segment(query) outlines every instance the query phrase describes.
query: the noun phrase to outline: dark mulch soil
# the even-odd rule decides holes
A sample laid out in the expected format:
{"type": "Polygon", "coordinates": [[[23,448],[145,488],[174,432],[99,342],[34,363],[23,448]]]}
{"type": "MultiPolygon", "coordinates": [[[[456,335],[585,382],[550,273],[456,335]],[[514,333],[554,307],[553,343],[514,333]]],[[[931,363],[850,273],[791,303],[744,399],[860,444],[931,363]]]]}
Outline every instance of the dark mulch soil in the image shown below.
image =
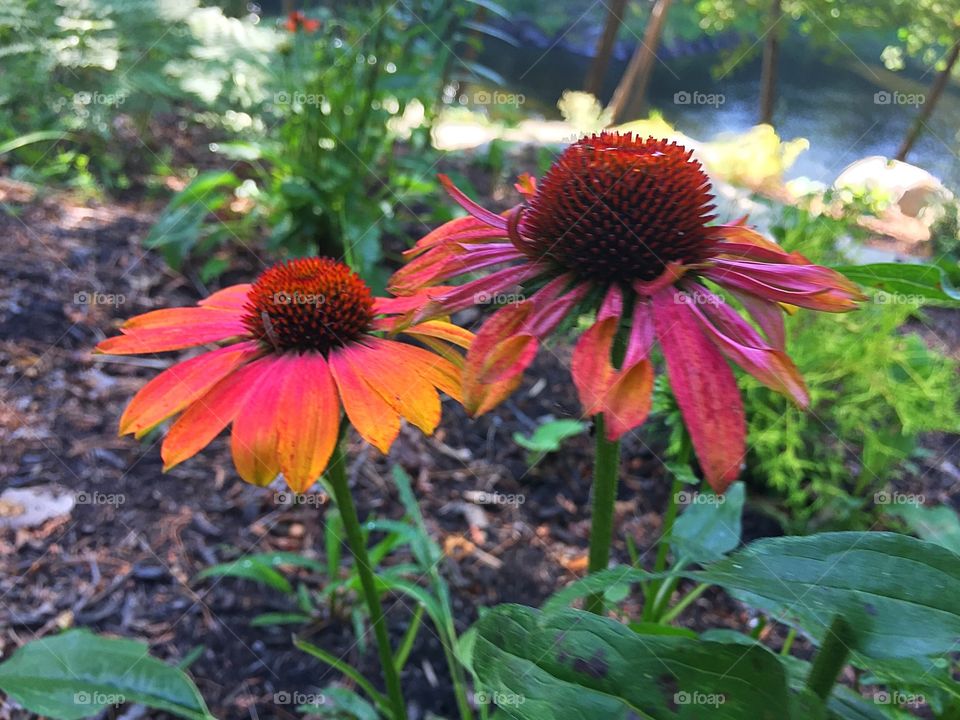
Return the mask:
{"type": "MultiPolygon", "coordinates": [[[[0,533],[0,657],[31,639],[74,625],[147,640],[156,655],[176,662],[200,644],[206,648],[190,670],[215,715],[225,718],[293,718],[294,707],[274,704],[275,692],[314,693],[342,677],[290,645],[290,628],[251,628],[250,619],[263,612],[293,610],[293,603],[275,592],[235,579],[195,581],[196,574],[207,566],[253,552],[287,550],[320,555],[327,505],[287,505],[281,492],[247,486],[237,479],[223,439],[164,476],[155,436],[140,442],[116,436],[117,420],[132,394],[169,361],[161,358],[93,358],[89,350],[124,318],[154,307],[192,304],[206,289],[172,272],[139,246],[153,219],[131,206],[77,206],[49,199],[0,216],[0,487],[62,486],[81,499],[71,514],[36,528],[0,533]]],[[[411,474],[430,531],[449,556],[441,570],[451,585],[459,630],[475,620],[479,607],[507,601],[538,605],[554,590],[584,573],[586,556],[592,440],[586,435],[570,439],[563,452],[532,465],[512,439],[513,432],[529,433],[542,416],[578,417],[575,395],[565,367],[569,348],[555,347],[541,355],[521,391],[495,414],[470,422],[448,401],[441,429],[433,439],[405,429],[388,458],[354,442],[351,476],[358,506],[364,514],[395,517],[401,513],[388,469],[398,463],[411,474]],[[518,496],[523,502],[496,506],[477,501],[479,492],[518,496]]],[[[657,537],[669,486],[659,461],[662,445],[646,431],[627,440],[618,514],[620,536],[631,535],[642,554],[657,537]]],[[[414,717],[455,714],[438,638],[429,630],[421,633],[403,677],[414,717]]],[[[360,654],[348,617],[330,612],[302,634],[376,676],[375,653],[360,654]]],[[[684,615],[692,627],[748,628],[753,618],[748,611],[719,593],[708,593],[684,615]]],[[[928,467],[942,483],[942,465],[958,455],[949,438],[937,439],[928,467]]],[[[388,602],[391,634],[399,640],[411,614],[401,597],[388,602]]],[[[764,518],[750,514],[746,526],[750,537],[778,531],[764,518]]],[[[239,260],[253,273],[260,267],[253,256],[239,260]]],[[[615,553],[626,561],[625,546],[618,544],[615,553]]]]}

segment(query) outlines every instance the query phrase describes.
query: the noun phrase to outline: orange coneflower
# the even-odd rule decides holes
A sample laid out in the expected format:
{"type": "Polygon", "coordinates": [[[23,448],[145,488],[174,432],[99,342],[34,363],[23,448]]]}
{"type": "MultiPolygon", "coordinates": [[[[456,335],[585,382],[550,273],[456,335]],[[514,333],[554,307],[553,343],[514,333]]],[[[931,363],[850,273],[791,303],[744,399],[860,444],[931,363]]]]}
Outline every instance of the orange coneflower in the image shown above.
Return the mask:
{"type": "Polygon", "coordinates": [[[278,264],[263,272],[253,284],[235,285],[215,293],[194,307],[157,310],[129,319],[121,328],[122,335],[102,341],[96,351],[111,354],[155,353],[226,341],[221,347],[170,367],[142,388],[121,416],[120,431],[139,437],[180,412],[164,439],[161,453],[166,470],[195,455],[232,422],[231,450],[238,473],[248,482],[266,486],[280,473],[297,493],[305,490],[324,472],[338,438],[341,408],[361,436],[386,454],[398,434],[402,417],[430,434],[439,422],[441,411],[437,388],[457,399],[460,395],[460,358],[449,343],[467,348],[473,335],[444,321],[427,321],[405,331],[439,353],[375,335],[388,324],[382,298],[374,298],[362,280],[345,265],[329,258],[305,258],[278,264]]]}
{"type": "Polygon", "coordinates": [[[308,33],[316,32],[320,27],[320,20],[312,19],[307,18],[303,12],[298,10],[290,12],[285,23],[285,28],[290,32],[296,32],[299,30],[303,30],[308,33]]]}
{"type": "Polygon", "coordinates": [[[510,301],[484,323],[467,355],[464,373],[464,405],[475,415],[491,410],[516,388],[542,340],[576,312],[596,310],[596,321],[581,337],[574,350],[571,371],[585,413],[603,415],[607,439],[613,441],[645,421],[650,409],[653,371],[649,357],[654,341],[661,346],[671,384],[706,479],[720,492],[737,477],[744,453],[745,424],[742,402],[726,357],[772,388],[806,406],[808,398],[804,383],[786,351],[781,303],[830,312],[850,311],[861,296],[855,285],[835,271],[812,264],[798,253],[788,253],[743,224],[715,225],[710,180],[690,152],[676,143],[605,131],[568,146],[539,183],[525,174],[515,186],[526,200],[501,216],[480,207],[441,176],[448,193],[470,214],[433,230],[408,252],[413,260],[393,276],[390,288],[411,309],[407,319],[416,322],[502,297],[510,301]],[[708,283],[724,289],[743,306],[760,330],[744,320],[708,283]],[[504,265],[460,286],[439,286],[447,280],[504,265]]]}

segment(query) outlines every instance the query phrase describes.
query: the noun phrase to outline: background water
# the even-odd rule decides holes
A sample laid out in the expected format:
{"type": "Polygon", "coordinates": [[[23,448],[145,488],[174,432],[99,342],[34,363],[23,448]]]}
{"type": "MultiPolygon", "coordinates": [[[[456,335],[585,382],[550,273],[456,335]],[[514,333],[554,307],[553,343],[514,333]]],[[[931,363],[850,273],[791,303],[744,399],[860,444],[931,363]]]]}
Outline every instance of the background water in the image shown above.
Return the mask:
{"type": "MultiPolygon", "coordinates": [[[[830,184],[847,164],[870,155],[893,156],[919,109],[913,105],[875,102],[876,92],[926,93],[934,76],[919,69],[895,74],[885,71],[876,60],[884,44],[868,37],[848,47],[838,41],[835,53],[811,50],[802,38],[789,39],[781,50],[777,101],[774,124],[781,138],[806,137],[811,146],[787,173],[788,179],[803,176],[830,184]]],[[[726,77],[716,78],[710,72],[718,63],[718,53],[702,43],[698,46],[662,50],[649,93],[649,104],[683,133],[706,141],[723,132],[743,132],[758,122],[760,60],[741,63],[726,77]],[[678,92],[723,95],[723,102],[714,106],[675,103],[678,92]]],[[[480,59],[505,78],[510,91],[527,95],[527,109],[535,109],[549,116],[559,116],[555,105],[564,89],[580,89],[591,59],[561,43],[549,49],[488,41],[480,59]]],[[[953,189],[960,188],[957,136],[960,100],[955,89],[948,89],[935,111],[927,129],[907,160],[931,172],[953,189]]],[[[625,66],[625,58],[612,63],[603,95],[608,100],[625,66]]]]}

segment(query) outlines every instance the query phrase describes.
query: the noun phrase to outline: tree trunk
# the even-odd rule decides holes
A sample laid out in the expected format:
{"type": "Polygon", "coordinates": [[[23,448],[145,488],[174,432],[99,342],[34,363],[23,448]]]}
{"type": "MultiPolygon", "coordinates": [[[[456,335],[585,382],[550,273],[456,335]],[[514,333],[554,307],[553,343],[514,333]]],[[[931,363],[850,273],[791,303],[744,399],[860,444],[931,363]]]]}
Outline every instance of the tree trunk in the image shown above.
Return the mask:
{"type": "Polygon", "coordinates": [[[608,8],[605,26],[596,48],[594,60],[591,64],[584,87],[584,91],[599,97],[603,87],[603,83],[613,51],[616,39],[627,4],[627,0],[612,0],[608,8]]]}
{"type": "Polygon", "coordinates": [[[896,154],[895,160],[904,161],[925,127],[946,87],[953,69],[960,57],[960,39],[954,43],[949,54],[945,68],[940,72],[931,87],[929,96],[925,100],[916,119],[896,154]]]}
{"type": "Polygon", "coordinates": [[[673,0],[656,0],[641,43],[637,48],[611,100],[611,123],[615,124],[623,121],[626,116],[639,117],[642,112],[646,93],[656,60],[656,52],[666,21],[667,13],[673,0]]]}
{"type": "Polygon", "coordinates": [[[761,80],[760,111],[760,122],[766,124],[772,124],[776,95],[777,73],[780,44],[780,39],[778,26],[782,18],[782,7],[781,0],[771,0],[770,10],[762,59],[761,80]]]}

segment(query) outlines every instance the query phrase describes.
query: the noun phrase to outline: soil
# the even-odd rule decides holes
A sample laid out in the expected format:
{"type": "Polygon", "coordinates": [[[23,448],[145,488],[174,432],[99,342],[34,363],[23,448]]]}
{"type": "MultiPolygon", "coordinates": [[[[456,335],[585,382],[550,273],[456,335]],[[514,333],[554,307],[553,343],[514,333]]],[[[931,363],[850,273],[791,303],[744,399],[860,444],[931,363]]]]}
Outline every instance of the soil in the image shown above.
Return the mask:
{"type": "MultiPolygon", "coordinates": [[[[254,627],[250,621],[261,613],[296,611],[296,600],[243,579],[195,579],[203,568],[252,553],[285,550],[322,558],[327,504],[290,504],[279,488],[257,489],[238,480],[223,439],[168,474],[162,474],[156,435],[140,441],[117,437],[117,420],[134,392],[170,359],[92,357],[90,350],[125,318],[156,307],[189,305],[212,289],[172,271],[140,245],[154,217],[139,204],[75,204],[58,197],[9,207],[0,226],[0,489],[53,486],[70,490],[79,499],[71,514],[30,529],[0,530],[0,657],[28,641],[73,626],[146,640],[155,656],[177,663],[199,645],[203,649],[189,670],[214,714],[222,718],[285,718],[298,716],[294,707],[275,704],[276,692],[311,694],[346,679],[290,644],[294,632],[377,677],[377,660],[372,647],[361,653],[349,614],[356,600],[347,596],[337,610],[326,607],[309,626],[254,627]]],[[[458,630],[467,629],[481,607],[509,601],[537,606],[559,587],[583,575],[586,565],[592,439],[587,433],[565,441],[564,450],[533,464],[511,435],[529,434],[543,416],[578,418],[578,407],[567,369],[570,347],[561,344],[541,353],[521,390],[495,413],[470,422],[452,402],[446,402],[443,424],[433,439],[406,428],[386,459],[355,439],[351,444],[351,482],[362,516],[399,517],[402,512],[389,470],[398,464],[411,475],[430,534],[448,554],[440,569],[451,587],[458,630]],[[513,496],[514,503],[486,504],[478,493],[513,496]]],[[[630,535],[644,559],[658,534],[669,487],[661,461],[664,443],[651,428],[626,439],[618,515],[617,561],[630,562],[622,538],[630,535]]],[[[413,717],[456,715],[448,675],[438,638],[429,627],[420,633],[402,677],[413,717]]],[[[939,496],[956,494],[958,454],[955,436],[931,436],[912,482],[933,483],[939,496]]],[[[701,597],[681,618],[689,627],[749,629],[756,615],[717,591],[701,597]]],[[[390,633],[397,644],[409,621],[411,609],[401,596],[387,600],[390,633]]],[[[766,517],[748,509],[746,539],[780,532],[766,517]]],[[[957,314],[937,314],[931,322],[944,328],[939,337],[957,352],[957,314]]],[[[239,254],[227,283],[247,278],[260,267],[254,255],[239,254]]],[[[291,569],[289,575],[319,590],[325,581],[291,569]]],[[[0,701],[0,717],[30,717],[0,701]]],[[[771,646],[778,647],[783,628],[768,630],[771,646]]]]}

